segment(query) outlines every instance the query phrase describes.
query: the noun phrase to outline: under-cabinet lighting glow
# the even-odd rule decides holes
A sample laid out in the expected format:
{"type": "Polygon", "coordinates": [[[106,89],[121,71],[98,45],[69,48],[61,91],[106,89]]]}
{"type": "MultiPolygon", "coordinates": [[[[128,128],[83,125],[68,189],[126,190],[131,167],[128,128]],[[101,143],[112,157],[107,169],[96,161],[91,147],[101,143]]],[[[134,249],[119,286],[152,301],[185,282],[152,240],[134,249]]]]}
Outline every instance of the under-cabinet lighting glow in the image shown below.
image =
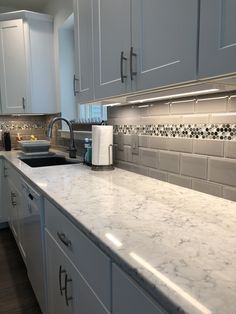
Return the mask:
{"type": "Polygon", "coordinates": [[[35,117],[40,116],[44,116],[48,114],[44,113],[46,114],[41,113],[35,114],[30,114],[25,113],[21,114],[11,114],[12,117],[27,117],[27,116],[31,117],[31,116],[35,117]]]}
{"type": "Polygon", "coordinates": [[[211,97],[199,99],[196,101],[198,102],[212,100],[213,100],[227,99],[228,96],[223,96],[221,97],[211,97]]]}
{"type": "Polygon", "coordinates": [[[147,108],[151,106],[148,105],[142,105],[138,106],[138,108],[147,108]]]}
{"type": "Polygon", "coordinates": [[[158,271],[146,261],[134,252],[131,252],[129,255],[137,262],[143,267],[149,271],[154,275],[167,286],[171,289],[175,291],[175,292],[186,300],[199,311],[203,314],[211,314],[212,312],[207,308],[190,295],[187,293],[176,284],[160,272],[158,271]]]}
{"type": "Polygon", "coordinates": [[[112,103],[108,104],[104,104],[103,106],[107,107],[110,106],[117,106],[122,104],[120,103],[112,103]]]}
{"type": "Polygon", "coordinates": [[[105,235],[107,239],[111,241],[115,246],[120,247],[123,245],[116,237],[109,233],[106,233],[105,235]]]}
{"type": "Polygon", "coordinates": [[[134,100],[127,102],[131,104],[134,103],[140,103],[152,101],[168,99],[180,97],[184,96],[188,96],[204,94],[206,93],[219,91],[220,90],[215,88],[213,89],[209,89],[197,91],[189,92],[182,93],[169,95],[153,97],[151,98],[147,98],[138,100],[134,100]]]}
{"type": "Polygon", "coordinates": [[[228,113],[213,113],[212,116],[227,116],[225,117],[230,116],[236,116],[236,113],[234,112],[230,112],[228,113]]]}
{"type": "Polygon", "coordinates": [[[145,108],[149,107],[149,105],[139,105],[138,108],[145,108]]]}

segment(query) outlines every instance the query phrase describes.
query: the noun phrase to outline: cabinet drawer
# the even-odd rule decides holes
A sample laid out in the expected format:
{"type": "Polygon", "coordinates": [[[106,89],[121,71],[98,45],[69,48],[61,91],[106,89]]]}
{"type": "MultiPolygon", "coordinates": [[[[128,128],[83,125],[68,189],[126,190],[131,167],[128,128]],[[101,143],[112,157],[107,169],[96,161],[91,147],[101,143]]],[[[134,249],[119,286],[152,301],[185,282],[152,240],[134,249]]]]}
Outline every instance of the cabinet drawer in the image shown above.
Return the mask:
{"type": "Polygon", "coordinates": [[[165,311],[154,301],[128,276],[119,268],[114,264],[112,264],[112,291],[113,309],[112,314],[129,314],[133,313],[138,314],[142,314],[146,313],[151,314],[166,314],[167,312],[165,311]]]}
{"type": "Polygon", "coordinates": [[[97,297],[84,280],[80,274],[48,232],[45,233],[47,264],[48,299],[48,310],[49,314],[106,314],[110,313],[99,300],[97,297]]]}
{"type": "Polygon", "coordinates": [[[108,310],[111,310],[111,261],[104,253],[77,228],[57,208],[47,200],[45,200],[45,223],[48,231],[60,246],[76,267],[108,310]]]}

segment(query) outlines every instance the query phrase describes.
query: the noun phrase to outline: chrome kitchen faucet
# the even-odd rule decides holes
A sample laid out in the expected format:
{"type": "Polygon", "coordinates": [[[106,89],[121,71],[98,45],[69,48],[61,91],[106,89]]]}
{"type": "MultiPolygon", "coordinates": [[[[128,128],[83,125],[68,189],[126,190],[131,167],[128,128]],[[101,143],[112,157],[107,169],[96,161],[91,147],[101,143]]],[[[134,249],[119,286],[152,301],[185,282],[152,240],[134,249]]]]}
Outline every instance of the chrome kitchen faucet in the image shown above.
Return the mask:
{"type": "Polygon", "coordinates": [[[49,123],[47,130],[47,137],[51,138],[52,136],[52,129],[55,122],[60,121],[64,121],[68,125],[70,133],[70,142],[68,152],[69,150],[69,157],[72,158],[76,158],[76,153],[77,151],[75,145],[74,139],[74,135],[71,122],[67,119],[62,117],[54,117],[49,123]]]}

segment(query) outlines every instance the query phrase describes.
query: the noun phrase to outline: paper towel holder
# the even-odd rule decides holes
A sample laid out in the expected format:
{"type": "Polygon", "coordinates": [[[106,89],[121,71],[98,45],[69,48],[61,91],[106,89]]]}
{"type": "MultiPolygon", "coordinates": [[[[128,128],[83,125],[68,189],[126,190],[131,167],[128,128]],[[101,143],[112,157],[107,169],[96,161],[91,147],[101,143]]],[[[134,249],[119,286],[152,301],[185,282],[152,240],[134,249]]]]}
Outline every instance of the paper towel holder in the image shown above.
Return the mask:
{"type": "Polygon", "coordinates": [[[112,154],[113,144],[109,144],[108,147],[108,154],[109,164],[107,165],[92,165],[92,168],[90,168],[94,171],[110,171],[115,169],[111,159],[112,154]]]}

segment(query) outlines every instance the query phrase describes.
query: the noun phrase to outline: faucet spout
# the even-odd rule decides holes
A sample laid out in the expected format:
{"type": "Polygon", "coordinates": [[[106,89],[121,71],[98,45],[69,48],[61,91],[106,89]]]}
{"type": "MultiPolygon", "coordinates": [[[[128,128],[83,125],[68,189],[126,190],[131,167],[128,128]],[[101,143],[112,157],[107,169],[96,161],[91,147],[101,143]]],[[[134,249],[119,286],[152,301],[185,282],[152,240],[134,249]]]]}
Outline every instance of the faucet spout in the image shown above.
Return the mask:
{"type": "Polygon", "coordinates": [[[54,123],[58,121],[63,121],[68,125],[70,133],[70,137],[69,152],[69,157],[72,158],[76,158],[76,153],[77,151],[75,146],[74,135],[71,122],[67,119],[62,117],[54,117],[49,123],[46,134],[47,134],[47,137],[50,138],[52,137],[52,131],[54,123]]]}

